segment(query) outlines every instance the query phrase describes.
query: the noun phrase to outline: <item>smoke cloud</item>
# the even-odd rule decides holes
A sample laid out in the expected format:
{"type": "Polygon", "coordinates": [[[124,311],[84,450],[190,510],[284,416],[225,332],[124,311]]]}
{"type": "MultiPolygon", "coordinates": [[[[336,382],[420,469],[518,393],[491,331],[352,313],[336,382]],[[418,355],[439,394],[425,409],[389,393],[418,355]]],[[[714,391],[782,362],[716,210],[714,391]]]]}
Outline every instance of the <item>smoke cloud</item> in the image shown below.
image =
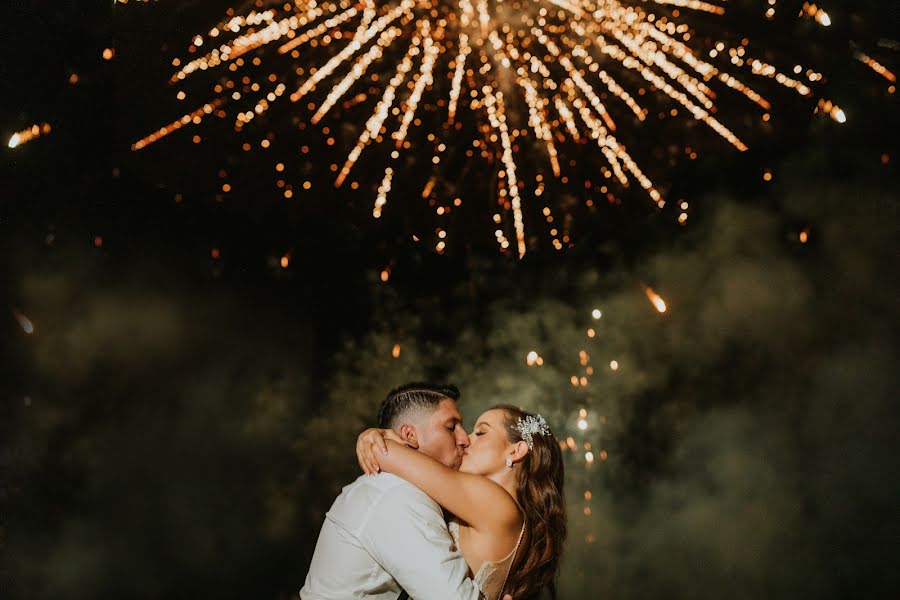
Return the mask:
{"type": "Polygon", "coordinates": [[[559,587],[563,598],[880,597],[899,584],[892,563],[897,538],[897,333],[896,204],[877,177],[815,185],[800,164],[795,184],[785,180],[778,209],[709,194],[705,222],[637,263],[605,270],[578,259],[550,265],[475,263],[465,281],[452,281],[445,295],[415,294],[379,284],[372,293],[370,326],[359,332],[314,323],[310,308],[319,289],[279,303],[220,284],[164,275],[149,262],[128,275],[78,251],[61,251],[53,261],[19,253],[10,259],[10,305],[22,307],[37,324],[34,336],[9,331],[17,374],[3,386],[13,424],[2,451],[9,476],[2,493],[7,587],[12,598],[151,598],[176,595],[285,598],[300,588],[324,513],[339,490],[358,474],[352,446],[358,431],[372,424],[378,403],[389,388],[409,380],[439,379],[460,385],[467,425],[494,402],[511,402],[545,414],[561,440],[571,436],[576,450],[567,450],[567,486],[571,531],[559,587]],[[667,310],[660,314],[647,299],[648,286],[665,299],[667,310]],[[525,358],[533,350],[543,362],[529,367],[525,358]],[[587,414],[585,430],[577,426],[581,407],[587,414]],[[344,339],[334,356],[320,354],[344,339]],[[585,442],[595,456],[588,464],[585,442]]]}

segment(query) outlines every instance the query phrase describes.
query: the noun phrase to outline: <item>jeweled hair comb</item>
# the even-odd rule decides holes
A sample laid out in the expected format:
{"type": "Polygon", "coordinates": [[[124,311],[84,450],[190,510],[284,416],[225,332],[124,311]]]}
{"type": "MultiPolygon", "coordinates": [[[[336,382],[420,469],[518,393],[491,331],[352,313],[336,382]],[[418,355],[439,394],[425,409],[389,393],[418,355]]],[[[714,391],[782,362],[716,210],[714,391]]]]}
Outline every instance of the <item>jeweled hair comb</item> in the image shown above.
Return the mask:
{"type": "Polygon", "coordinates": [[[533,437],[535,434],[548,435],[551,433],[549,427],[542,415],[529,415],[523,418],[521,416],[514,428],[526,442],[531,451],[533,448],[533,437]]]}

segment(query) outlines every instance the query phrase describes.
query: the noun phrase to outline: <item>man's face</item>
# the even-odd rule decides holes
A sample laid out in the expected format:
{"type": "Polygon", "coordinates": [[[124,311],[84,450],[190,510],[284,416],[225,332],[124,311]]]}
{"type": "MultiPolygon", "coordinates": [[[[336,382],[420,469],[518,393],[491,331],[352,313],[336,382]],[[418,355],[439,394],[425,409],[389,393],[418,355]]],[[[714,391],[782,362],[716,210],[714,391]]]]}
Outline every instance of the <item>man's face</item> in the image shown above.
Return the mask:
{"type": "Polygon", "coordinates": [[[462,418],[455,400],[446,399],[441,401],[436,410],[417,427],[419,440],[419,451],[454,469],[458,469],[462,461],[462,456],[469,443],[469,439],[462,425],[462,418]]]}

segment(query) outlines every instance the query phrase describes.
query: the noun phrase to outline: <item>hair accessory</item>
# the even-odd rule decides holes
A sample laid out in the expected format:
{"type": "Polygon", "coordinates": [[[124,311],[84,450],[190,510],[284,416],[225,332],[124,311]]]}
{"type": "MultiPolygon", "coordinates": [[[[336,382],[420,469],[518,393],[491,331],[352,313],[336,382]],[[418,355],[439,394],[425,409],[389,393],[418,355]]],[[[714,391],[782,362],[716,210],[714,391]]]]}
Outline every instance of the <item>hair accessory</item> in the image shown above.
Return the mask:
{"type": "Polygon", "coordinates": [[[543,416],[539,415],[530,415],[523,418],[520,417],[514,428],[526,442],[530,450],[533,449],[533,438],[534,434],[549,435],[551,432],[543,416]]]}

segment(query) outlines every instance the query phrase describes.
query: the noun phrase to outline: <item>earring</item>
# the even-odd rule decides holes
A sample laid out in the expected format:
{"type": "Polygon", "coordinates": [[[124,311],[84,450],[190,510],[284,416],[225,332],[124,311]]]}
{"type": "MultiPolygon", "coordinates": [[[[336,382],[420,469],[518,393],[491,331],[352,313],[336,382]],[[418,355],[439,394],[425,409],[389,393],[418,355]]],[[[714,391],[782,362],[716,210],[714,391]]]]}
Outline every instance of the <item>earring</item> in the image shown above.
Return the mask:
{"type": "Polygon", "coordinates": [[[513,464],[512,459],[508,458],[507,457],[506,462],[507,467],[512,468],[513,464]]]}

